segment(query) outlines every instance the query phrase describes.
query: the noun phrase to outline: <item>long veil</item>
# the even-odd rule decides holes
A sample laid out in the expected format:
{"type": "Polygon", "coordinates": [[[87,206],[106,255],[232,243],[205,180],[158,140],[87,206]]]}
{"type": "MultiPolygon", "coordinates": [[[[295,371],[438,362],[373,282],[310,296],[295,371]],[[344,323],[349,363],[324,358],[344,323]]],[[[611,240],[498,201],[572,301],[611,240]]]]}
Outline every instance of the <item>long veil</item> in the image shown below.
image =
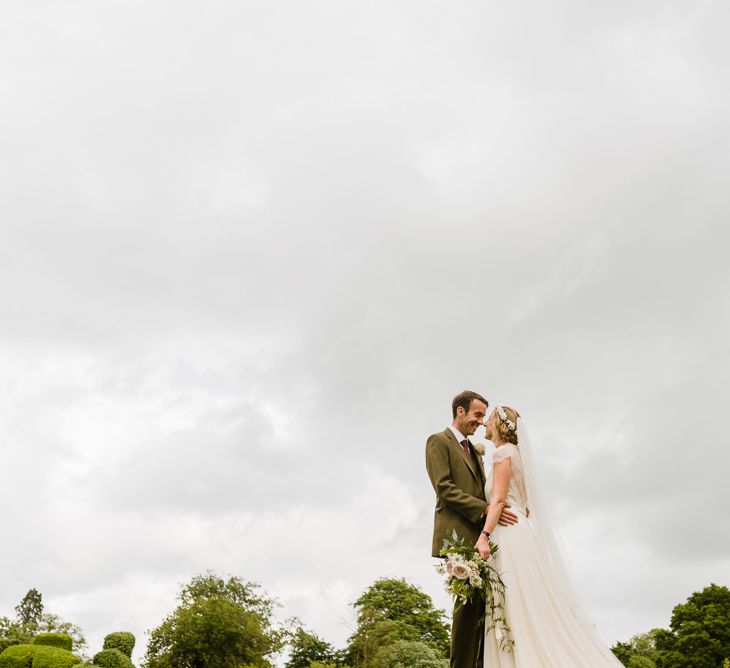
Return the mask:
{"type": "Polygon", "coordinates": [[[522,418],[517,419],[517,438],[524,471],[528,513],[528,520],[544,555],[556,589],[564,599],[564,603],[585,631],[592,642],[606,658],[621,665],[599,636],[593,624],[584,611],[566,567],[566,559],[553,521],[549,503],[539,479],[535,455],[530,438],[522,418]]]}

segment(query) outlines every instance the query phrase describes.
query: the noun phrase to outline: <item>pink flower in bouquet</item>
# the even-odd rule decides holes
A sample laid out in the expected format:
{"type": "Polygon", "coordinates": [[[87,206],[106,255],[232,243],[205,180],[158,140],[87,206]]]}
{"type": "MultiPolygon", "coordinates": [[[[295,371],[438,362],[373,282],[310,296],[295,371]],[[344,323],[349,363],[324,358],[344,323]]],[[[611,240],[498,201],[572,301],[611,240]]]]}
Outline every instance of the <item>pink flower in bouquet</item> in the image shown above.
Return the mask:
{"type": "Polygon", "coordinates": [[[471,574],[471,569],[466,564],[462,563],[454,563],[452,570],[452,575],[458,579],[462,580],[466,580],[470,578],[471,574]]]}

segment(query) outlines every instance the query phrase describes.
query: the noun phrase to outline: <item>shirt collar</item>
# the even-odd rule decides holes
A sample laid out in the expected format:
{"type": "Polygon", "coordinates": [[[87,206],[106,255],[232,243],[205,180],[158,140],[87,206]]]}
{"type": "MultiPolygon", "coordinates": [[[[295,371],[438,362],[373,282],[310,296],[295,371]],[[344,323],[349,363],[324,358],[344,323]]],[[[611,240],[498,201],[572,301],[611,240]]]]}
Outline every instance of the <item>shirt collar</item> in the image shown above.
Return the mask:
{"type": "Polygon", "coordinates": [[[455,436],[460,445],[461,444],[463,440],[467,439],[468,441],[467,437],[460,433],[459,430],[452,426],[449,426],[449,428],[455,436]]]}

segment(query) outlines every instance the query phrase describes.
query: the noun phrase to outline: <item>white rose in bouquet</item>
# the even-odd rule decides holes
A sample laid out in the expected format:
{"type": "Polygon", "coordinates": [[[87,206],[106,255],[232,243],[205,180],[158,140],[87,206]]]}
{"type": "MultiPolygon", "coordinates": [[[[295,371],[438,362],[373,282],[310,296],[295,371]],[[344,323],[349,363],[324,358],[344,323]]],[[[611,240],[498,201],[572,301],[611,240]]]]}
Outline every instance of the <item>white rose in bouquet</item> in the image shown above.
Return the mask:
{"type": "Polygon", "coordinates": [[[468,580],[472,574],[471,570],[467,564],[463,563],[454,563],[452,570],[452,575],[456,578],[463,580],[468,580]]]}

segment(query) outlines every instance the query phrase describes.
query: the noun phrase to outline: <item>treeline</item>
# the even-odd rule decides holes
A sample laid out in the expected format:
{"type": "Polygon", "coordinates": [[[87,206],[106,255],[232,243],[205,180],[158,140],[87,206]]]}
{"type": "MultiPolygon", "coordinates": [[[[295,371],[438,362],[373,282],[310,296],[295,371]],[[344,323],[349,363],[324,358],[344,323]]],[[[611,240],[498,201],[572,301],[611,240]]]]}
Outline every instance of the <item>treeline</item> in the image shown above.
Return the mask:
{"type": "MultiPolygon", "coordinates": [[[[144,668],[273,668],[275,659],[286,652],[285,668],[448,668],[449,628],[444,611],[435,608],[429,595],[402,579],[379,579],[353,603],[357,621],[356,628],[345,648],[338,649],[306,628],[299,619],[291,618],[282,623],[276,623],[275,614],[280,605],[257,584],[235,577],[223,578],[211,572],[195,577],[180,589],[177,606],[149,635],[146,651],[141,663],[144,668]]],[[[115,632],[106,636],[103,648],[90,658],[87,652],[87,644],[79,627],[43,611],[42,595],[33,588],[16,608],[16,618],[0,617],[0,668],[81,668],[88,665],[106,668],[134,668],[131,659],[135,639],[131,633],[115,632]]]]}
{"type": "MultiPolygon", "coordinates": [[[[377,579],[353,604],[357,624],[345,647],[339,649],[304,626],[297,618],[278,623],[275,616],[280,604],[255,583],[208,573],[196,576],[180,590],[176,607],[149,636],[142,668],[273,668],[276,657],[287,656],[285,668],[449,668],[449,628],[445,612],[435,608],[429,596],[403,579],[377,579]]],[[[730,589],[712,584],[674,608],[669,629],[654,629],[611,648],[622,663],[629,668],[730,668],[730,589]]],[[[33,588],[18,605],[15,618],[0,617],[0,668],[81,668],[86,665],[107,668],[133,668],[131,657],[135,641],[132,633],[116,632],[106,636],[103,647],[90,658],[87,654],[87,645],[80,628],[44,611],[40,593],[33,588]]]]}
{"type": "Polygon", "coordinates": [[[730,591],[727,587],[712,584],[704,589],[691,595],[686,602],[678,605],[673,609],[669,629],[653,629],[646,633],[634,636],[629,641],[618,643],[611,649],[620,661],[629,668],[730,668],[730,591]]]}

